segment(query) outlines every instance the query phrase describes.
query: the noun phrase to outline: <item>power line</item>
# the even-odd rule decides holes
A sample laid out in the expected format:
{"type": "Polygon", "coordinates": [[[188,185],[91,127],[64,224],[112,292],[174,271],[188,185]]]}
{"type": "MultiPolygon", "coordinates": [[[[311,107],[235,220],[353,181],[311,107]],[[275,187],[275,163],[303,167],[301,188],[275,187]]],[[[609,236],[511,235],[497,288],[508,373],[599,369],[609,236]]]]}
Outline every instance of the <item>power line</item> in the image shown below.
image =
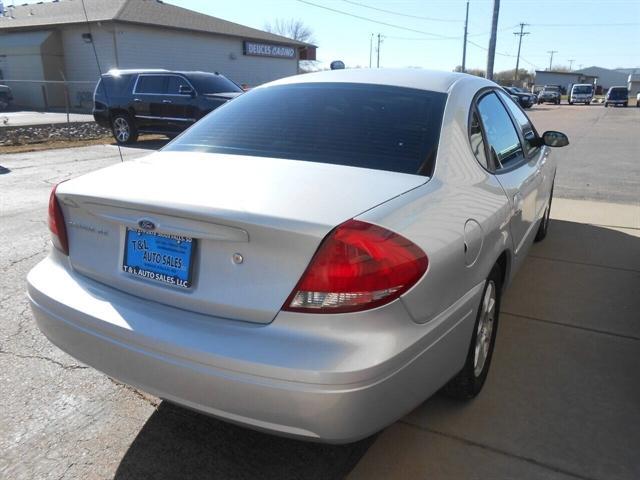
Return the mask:
{"type": "Polygon", "coordinates": [[[379,8],[368,5],[358,2],[350,0],[341,0],[346,3],[381,12],[404,17],[432,21],[440,22],[459,23],[463,23],[459,20],[455,20],[438,18],[421,16],[403,13],[395,11],[379,8]]]}
{"type": "Polygon", "coordinates": [[[322,5],[317,4],[306,0],[296,0],[301,3],[302,3],[319,8],[366,21],[390,27],[412,32],[435,37],[443,39],[448,39],[449,37],[442,35],[406,27],[376,20],[347,12],[322,5]]]}
{"type": "Polygon", "coordinates": [[[640,23],[595,23],[591,24],[530,24],[531,26],[540,27],[611,27],[634,26],[640,26],[640,23]]]}
{"type": "MultiPolygon", "coordinates": [[[[464,35],[446,37],[436,38],[412,37],[394,36],[386,35],[385,38],[398,40],[415,41],[429,41],[452,40],[460,40],[464,38],[464,35]]],[[[479,37],[488,35],[492,32],[484,32],[480,33],[468,33],[467,37],[479,37]]],[[[504,32],[510,30],[519,26],[518,24],[507,27],[498,30],[498,33],[504,32]]]]}

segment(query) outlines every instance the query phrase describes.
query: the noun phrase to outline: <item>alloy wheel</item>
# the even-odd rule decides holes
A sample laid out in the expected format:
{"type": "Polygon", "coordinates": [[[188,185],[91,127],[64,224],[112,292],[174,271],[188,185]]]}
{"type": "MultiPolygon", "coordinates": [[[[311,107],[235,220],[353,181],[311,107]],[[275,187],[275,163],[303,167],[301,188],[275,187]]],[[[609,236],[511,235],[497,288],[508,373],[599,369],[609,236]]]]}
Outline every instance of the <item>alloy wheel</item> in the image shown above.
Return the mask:
{"type": "Polygon", "coordinates": [[[130,136],[130,128],[128,123],[126,119],[122,117],[117,117],[114,121],[114,132],[117,140],[122,143],[127,142],[130,136]]]}
{"type": "Polygon", "coordinates": [[[492,340],[496,309],[496,287],[493,281],[489,279],[482,302],[482,310],[478,322],[476,337],[476,341],[474,353],[474,375],[479,378],[482,373],[490,350],[492,340]]]}

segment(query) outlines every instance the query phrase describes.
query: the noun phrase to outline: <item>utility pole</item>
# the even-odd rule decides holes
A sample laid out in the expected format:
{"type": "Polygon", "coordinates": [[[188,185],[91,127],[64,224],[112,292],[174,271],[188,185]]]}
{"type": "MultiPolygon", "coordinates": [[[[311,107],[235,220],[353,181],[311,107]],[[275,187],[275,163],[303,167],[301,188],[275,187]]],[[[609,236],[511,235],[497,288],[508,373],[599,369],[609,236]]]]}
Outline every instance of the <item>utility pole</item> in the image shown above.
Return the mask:
{"type": "Polygon", "coordinates": [[[499,12],[500,0],[494,0],[492,23],[491,35],[489,45],[487,62],[487,66],[486,79],[493,80],[493,75],[496,45],[497,29],[499,12]]]}
{"type": "Polygon", "coordinates": [[[382,41],[382,37],[384,37],[379,33],[378,32],[377,39],[377,68],[381,67],[380,66],[380,46],[382,41]]]}
{"type": "Polygon", "coordinates": [[[370,69],[372,66],[372,57],[373,43],[373,39],[374,35],[375,34],[371,33],[370,38],[370,42],[369,67],[370,69]]]}
{"type": "Polygon", "coordinates": [[[520,32],[514,32],[514,35],[518,35],[519,36],[519,40],[517,58],[515,70],[514,75],[514,81],[516,82],[518,81],[519,69],[519,63],[521,48],[522,38],[525,34],[526,35],[530,34],[530,32],[523,32],[524,26],[529,25],[525,23],[520,23],[520,32]]]}
{"type": "Polygon", "coordinates": [[[570,65],[569,66],[569,71],[572,71],[572,66],[575,60],[574,59],[570,59],[568,60],[570,65]]]}
{"type": "Polygon", "coordinates": [[[554,53],[558,53],[559,52],[555,50],[547,51],[550,55],[550,59],[549,70],[550,72],[552,69],[552,64],[554,53]]]}
{"type": "Polygon", "coordinates": [[[467,38],[468,26],[469,4],[469,0],[467,0],[466,5],[466,11],[464,31],[463,50],[463,52],[461,70],[463,73],[466,72],[466,56],[467,38]]]}

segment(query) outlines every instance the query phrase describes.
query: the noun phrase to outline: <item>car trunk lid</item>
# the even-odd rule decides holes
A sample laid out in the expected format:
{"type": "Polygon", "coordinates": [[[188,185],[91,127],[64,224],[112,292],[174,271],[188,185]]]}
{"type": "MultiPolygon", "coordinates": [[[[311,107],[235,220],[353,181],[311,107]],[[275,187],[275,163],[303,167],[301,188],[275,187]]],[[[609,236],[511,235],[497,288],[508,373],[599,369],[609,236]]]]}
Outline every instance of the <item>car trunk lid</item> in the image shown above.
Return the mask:
{"type": "Polygon", "coordinates": [[[79,272],[96,280],[138,296],[192,311],[226,318],[265,323],[273,319],[304,271],[323,238],[335,226],[373,207],[424,183],[428,179],[422,176],[328,164],[246,156],[183,152],[159,152],[143,159],[116,165],[61,184],[58,193],[68,230],[71,265],[79,272]],[[141,222],[150,222],[158,234],[193,238],[191,285],[186,289],[123,272],[126,231],[140,229],[141,222]]]}

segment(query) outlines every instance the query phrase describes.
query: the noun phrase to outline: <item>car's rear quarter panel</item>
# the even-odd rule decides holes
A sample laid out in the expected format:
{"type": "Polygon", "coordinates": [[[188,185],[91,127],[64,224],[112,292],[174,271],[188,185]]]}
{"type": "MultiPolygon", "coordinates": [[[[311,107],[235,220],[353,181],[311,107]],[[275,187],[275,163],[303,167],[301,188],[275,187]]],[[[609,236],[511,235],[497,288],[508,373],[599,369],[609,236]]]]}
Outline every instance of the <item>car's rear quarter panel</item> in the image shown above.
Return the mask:
{"type": "Polygon", "coordinates": [[[378,224],[397,232],[419,245],[427,253],[429,260],[428,271],[421,281],[403,296],[402,300],[416,322],[427,322],[449,307],[475,287],[483,282],[502,253],[506,251],[509,257],[512,247],[508,224],[511,208],[505,193],[496,179],[478,164],[471,149],[467,130],[469,106],[478,88],[477,83],[463,80],[453,86],[450,92],[445,113],[433,178],[423,185],[358,217],[363,220],[378,224]],[[465,256],[465,223],[470,219],[475,220],[482,229],[481,247],[475,262],[465,256]]]}

